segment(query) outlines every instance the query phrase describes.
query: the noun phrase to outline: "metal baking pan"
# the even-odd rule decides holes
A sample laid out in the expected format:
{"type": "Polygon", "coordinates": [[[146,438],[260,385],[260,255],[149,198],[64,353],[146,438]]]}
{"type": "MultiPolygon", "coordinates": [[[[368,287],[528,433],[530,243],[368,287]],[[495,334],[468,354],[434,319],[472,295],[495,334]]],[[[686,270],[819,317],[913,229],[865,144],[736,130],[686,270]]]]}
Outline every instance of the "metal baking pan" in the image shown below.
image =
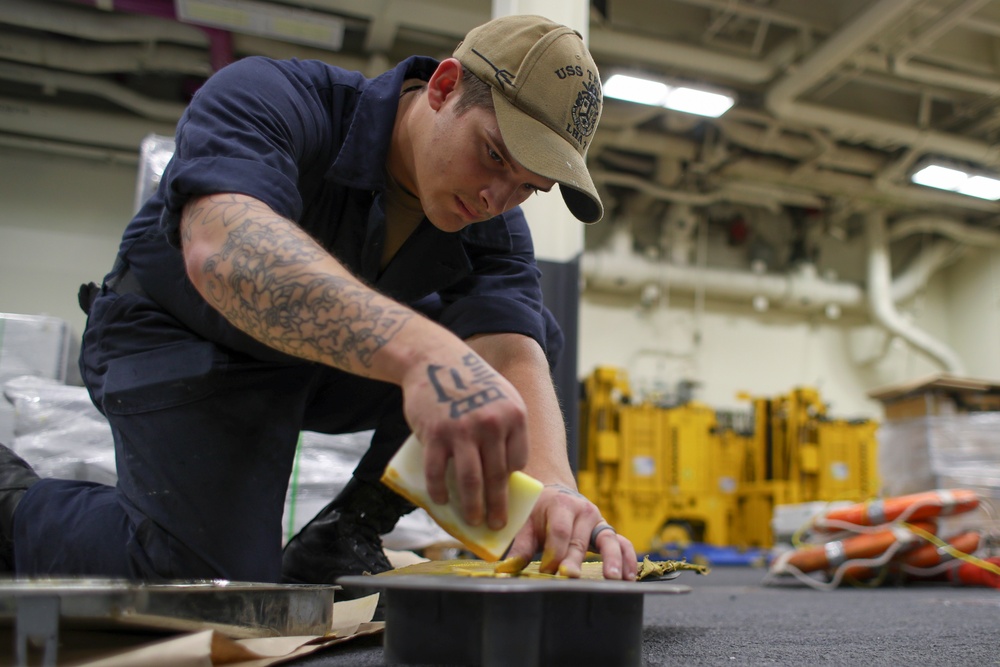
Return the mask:
{"type": "Polygon", "coordinates": [[[58,625],[124,629],[161,630],[168,632],[214,629],[234,638],[322,635],[331,630],[335,586],[269,584],[210,580],[147,584],[107,579],[0,579],[0,620],[23,622],[25,608],[58,610],[58,625]]]}

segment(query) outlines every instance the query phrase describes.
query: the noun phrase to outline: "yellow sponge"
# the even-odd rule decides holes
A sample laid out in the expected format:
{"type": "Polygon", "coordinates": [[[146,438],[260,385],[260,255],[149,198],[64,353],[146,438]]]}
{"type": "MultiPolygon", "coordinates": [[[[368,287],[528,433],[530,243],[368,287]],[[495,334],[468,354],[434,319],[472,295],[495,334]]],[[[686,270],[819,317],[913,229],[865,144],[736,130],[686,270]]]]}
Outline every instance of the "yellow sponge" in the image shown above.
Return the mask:
{"type": "Polygon", "coordinates": [[[529,475],[514,471],[509,478],[508,517],[506,525],[498,531],[491,530],[485,522],[478,526],[470,526],[462,518],[458,492],[452,462],[450,460],[446,477],[449,499],[446,504],[438,504],[431,500],[426,487],[423,462],[423,446],[412,434],[390,461],[382,477],[382,482],[399,494],[423,509],[445,530],[480,558],[489,561],[498,561],[512,542],[516,534],[527,521],[534,506],[543,489],[543,484],[529,475]]]}

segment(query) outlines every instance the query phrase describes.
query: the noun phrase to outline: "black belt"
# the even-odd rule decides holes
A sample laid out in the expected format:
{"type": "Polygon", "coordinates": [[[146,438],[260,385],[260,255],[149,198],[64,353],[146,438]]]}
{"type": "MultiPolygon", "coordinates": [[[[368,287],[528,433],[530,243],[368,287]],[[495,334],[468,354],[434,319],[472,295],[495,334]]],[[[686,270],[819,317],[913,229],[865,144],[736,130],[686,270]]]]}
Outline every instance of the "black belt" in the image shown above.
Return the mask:
{"type": "MultiPolygon", "coordinates": [[[[126,266],[123,270],[105,281],[104,288],[119,295],[128,294],[146,294],[131,270],[126,266]]],[[[97,297],[102,293],[102,288],[93,282],[81,284],[78,294],[78,302],[83,312],[89,315],[92,306],[97,297]]]]}
{"type": "Polygon", "coordinates": [[[123,271],[106,280],[105,285],[107,289],[120,295],[129,294],[146,294],[135,276],[127,266],[123,271]]]}

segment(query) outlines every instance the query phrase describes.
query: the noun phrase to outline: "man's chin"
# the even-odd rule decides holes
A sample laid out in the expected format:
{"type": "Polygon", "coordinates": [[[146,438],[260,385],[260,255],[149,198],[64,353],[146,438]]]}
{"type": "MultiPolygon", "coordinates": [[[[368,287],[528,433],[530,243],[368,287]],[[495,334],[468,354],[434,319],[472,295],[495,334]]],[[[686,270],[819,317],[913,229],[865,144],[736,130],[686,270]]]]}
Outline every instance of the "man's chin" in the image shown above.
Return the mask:
{"type": "Polygon", "coordinates": [[[461,219],[457,216],[449,216],[443,221],[436,216],[432,217],[430,214],[425,214],[432,225],[441,231],[448,233],[453,233],[460,232],[469,225],[475,223],[461,219]]]}

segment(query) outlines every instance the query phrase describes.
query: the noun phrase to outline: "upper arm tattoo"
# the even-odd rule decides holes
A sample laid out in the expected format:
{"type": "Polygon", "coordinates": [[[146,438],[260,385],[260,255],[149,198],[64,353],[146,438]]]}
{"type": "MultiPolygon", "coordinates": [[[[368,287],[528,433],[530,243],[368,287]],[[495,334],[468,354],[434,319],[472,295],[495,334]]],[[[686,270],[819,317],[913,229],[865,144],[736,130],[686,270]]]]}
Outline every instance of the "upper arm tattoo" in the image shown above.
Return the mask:
{"type": "Polygon", "coordinates": [[[316,268],[314,263],[328,257],[328,253],[303,231],[274,224],[275,214],[254,201],[217,196],[199,203],[191,212],[185,238],[190,240],[192,224],[220,225],[225,235],[219,250],[200,266],[206,277],[205,296],[231,323],[271,347],[299,357],[321,361],[331,361],[338,367],[348,370],[371,367],[374,354],[397,334],[414,313],[351,278],[331,274],[316,268]]]}

